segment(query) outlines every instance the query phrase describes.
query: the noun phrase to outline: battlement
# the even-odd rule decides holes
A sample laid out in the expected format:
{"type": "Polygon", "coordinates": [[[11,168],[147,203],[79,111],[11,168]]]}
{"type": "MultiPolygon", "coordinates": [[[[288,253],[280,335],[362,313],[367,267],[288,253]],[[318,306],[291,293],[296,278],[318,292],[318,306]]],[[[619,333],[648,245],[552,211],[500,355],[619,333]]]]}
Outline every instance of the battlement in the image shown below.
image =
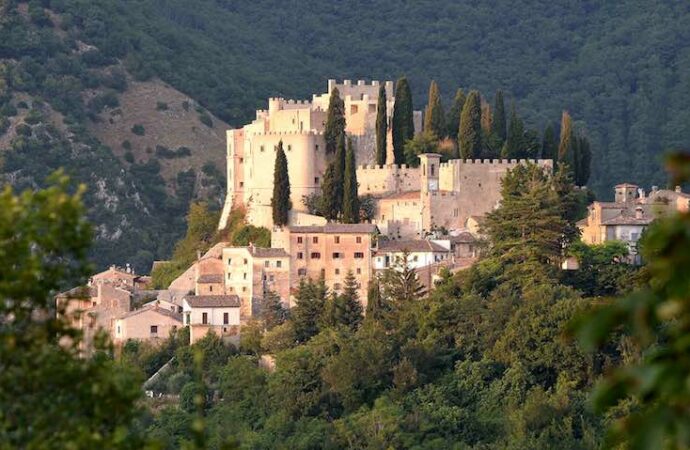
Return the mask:
{"type": "Polygon", "coordinates": [[[519,164],[533,163],[539,166],[549,167],[553,167],[553,160],[547,159],[454,159],[445,163],[441,163],[439,167],[443,168],[452,167],[460,165],[478,165],[502,167],[503,166],[513,166],[519,164]]]}
{"type": "Polygon", "coordinates": [[[316,131],[310,130],[305,130],[301,131],[296,130],[292,131],[277,131],[257,132],[253,132],[248,135],[255,136],[288,136],[305,135],[318,136],[323,135],[323,132],[316,131]]]}
{"type": "Polygon", "coordinates": [[[400,165],[391,164],[383,165],[369,164],[371,165],[361,165],[357,166],[357,171],[372,171],[379,170],[383,171],[410,170],[410,169],[414,170],[418,170],[418,168],[412,167],[406,164],[400,165]]]}

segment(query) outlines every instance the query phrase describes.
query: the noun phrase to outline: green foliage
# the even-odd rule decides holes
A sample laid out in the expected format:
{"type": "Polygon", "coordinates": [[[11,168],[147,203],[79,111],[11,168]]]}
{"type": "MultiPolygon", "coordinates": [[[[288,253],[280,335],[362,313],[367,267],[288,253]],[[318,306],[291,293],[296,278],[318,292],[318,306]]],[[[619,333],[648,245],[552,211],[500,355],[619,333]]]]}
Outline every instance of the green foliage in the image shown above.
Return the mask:
{"type": "Polygon", "coordinates": [[[272,218],[275,226],[281,227],[288,224],[288,213],[292,206],[290,198],[290,185],[287,159],[283,149],[282,141],[280,141],[278,147],[275,160],[273,193],[271,201],[272,209],[272,218]]]}
{"type": "Polygon", "coordinates": [[[329,103],[326,121],[324,128],[324,138],[326,145],[326,154],[332,154],[336,152],[339,144],[339,141],[344,134],[345,130],[345,107],[344,102],[340,97],[338,88],[334,88],[330,94],[329,103]]]}
{"type": "Polygon", "coordinates": [[[157,101],[156,106],[156,110],[161,111],[165,111],[169,109],[168,104],[165,102],[157,101]]]}
{"type": "MultiPolygon", "coordinates": [[[[589,349],[603,344],[622,328],[642,351],[638,356],[610,373],[598,386],[594,393],[593,404],[598,411],[622,412],[611,428],[610,444],[620,444],[635,448],[686,448],[690,443],[686,430],[689,419],[686,407],[690,395],[687,380],[690,369],[685,357],[688,352],[690,275],[688,277],[690,215],[686,212],[658,220],[648,230],[643,247],[643,255],[648,262],[650,282],[626,297],[607,303],[579,321],[577,332],[583,345],[589,349]]],[[[678,154],[668,159],[670,172],[676,176],[675,182],[686,181],[690,163],[686,154],[678,154]]]]}
{"type": "Polygon", "coordinates": [[[414,129],[412,96],[410,86],[406,77],[402,77],[397,81],[395,89],[395,100],[392,121],[392,135],[394,159],[394,163],[399,165],[404,163],[405,158],[404,151],[404,146],[406,142],[414,137],[414,129]]]}
{"type": "Polygon", "coordinates": [[[466,97],[462,89],[457,89],[452,105],[447,116],[447,124],[448,128],[447,135],[453,139],[457,139],[459,132],[461,114],[466,100],[466,97]]]}
{"type": "Polygon", "coordinates": [[[425,131],[418,134],[412,139],[407,141],[404,148],[405,159],[405,163],[411,167],[419,167],[419,155],[426,153],[439,153],[439,144],[437,136],[429,132],[425,131]]]}
{"type": "Polygon", "coordinates": [[[507,139],[506,128],[506,119],[504,98],[502,90],[497,90],[494,101],[494,106],[493,119],[491,123],[492,127],[491,128],[492,133],[498,137],[502,143],[507,139]]]}
{"type": "Polygon", "coordinates": [[[335,212],[336,216],[340,216],[343,211],[344,191],[346,156],[346,138],[345,133],[341,133],[338,137],[334,161],[333,182],[333,187],[332,194],[334,197],[332,202],[335,207],[335,212]]]}
{"type": "MultiPolygon", "coordinates": [[[[86,262],[87,249],[91,238],[90,227],[84,217],[83,186],[74,191],[65,175],[59,173],[52,176],[46,190],[26,191],[18,195],[7,185],[0,194],[0,264],[3,268],[0,278],[0,323],[0,441],[9,448],[91,448],[103,445],[110,448],[129,448],[141,445],[141,441],[132,427],[138,411],[135,405],[141,395],[138,385],[141,381],[132,370],[117,365],[108,355],[111,349],[104,339],[97,339],[97,353],[92,359],[79,356],[80,334],[72,329],[63,315],[56,316],[53,297],[60,290],[73,283],[83,283],[91,269],[86,262]]],[[[59,303],[58,312],[65,314],[65,305],[59,303]]]]}
{"type": "Polygon", "coordinates": [[[469,93],[462,110],[459,129],[458,139],[459,153],[461,158],[466,159],[481,158],[482,146],[481,137],[482,133],[481,124],[481,101],[479,92],[475,90],[469,93]]]}
{"type": "Polygon", "coordinates": [[[264,296],[261,305],[261,309],[260,316],[265,329],[269,331],[278,326],[284,323],[288,315],[288,310],[284,307],[280,298],[274,291],[268,291],[264,296]]]}
{"type": "Polygon", "coordinates": [[[558,144],[556,138],[556,134],[554,129],[553,124],[549,124],[544,131],[542,142],[541,153],[541,159],[550,159],[555,161],[557,158],[558,144]]]}
{"type": "Polygon", "coordinates": [[[445,137],[447,129],[446,127],[445,114],[441,101],[440,93],[437,83],[432,80],[429,88],[428,101],[424,117],[424,125],[423,132],[432,133],[438,137],[441,138],[445,137]]]}
{"type": "Polygon", "coordinates": [[[348,138],[348,146],[346,156],[344,179],[343,210],[343,223],[358,223],[360,220],[360,207],[358,193],[358,185],[356,173],[356,167],[355,152],[352,144],[352,140],[348,138]]]}
{"type": "Polygon", "coordinates": [[[385,165],[387,157],[387,141],[388,127],[387,104],[387,97],[385,87],[386,86],[382,84],[379,88],[377,104],[376,129],[376,165],[385,165]]]}
{"type": "Polygon", "coordinates": [[[328,165],[321,184],[321,189],[322,193],[319,204],[319,211],[327,220],[332,221],[337,219],[338,215],[337,202],[336,204],[337,189],[335,183],[335,165],[332,161],[328,165]]]}
{"type": "Polygon", "coordinates": [[[200,122],[206,126],[212,129],[214,125],[211,116],[206,112],[204,111],[200,113],[198,117],[200,122]]]}
{"type": "Polygon", "coordinates": [[[328,292],[325,283],[323,279],[316,281],[301,279],[298,289],[295,295],[295,305],[291,311],[292,322],[294,329],[295,336],[298,342],[305,342],[318,333],[320,328],[321,316],[326,300],[328,292]]]}
{"type": "Polygon", "coordinates": [[[136,135],[141,136],[143,136],[145,133],[145,129],[143,125],[139,124],[135,124],[131,129],[131,132],[136,135]]]}

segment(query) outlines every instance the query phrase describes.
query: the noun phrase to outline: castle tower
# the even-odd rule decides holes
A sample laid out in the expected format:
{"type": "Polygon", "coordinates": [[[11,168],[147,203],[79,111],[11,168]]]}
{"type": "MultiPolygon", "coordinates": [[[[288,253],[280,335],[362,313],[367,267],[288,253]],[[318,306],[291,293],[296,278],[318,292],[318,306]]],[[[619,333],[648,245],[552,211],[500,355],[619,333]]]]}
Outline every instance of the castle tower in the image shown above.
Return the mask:
{"type": "Polygon", "coordinates": [[[630,203],[634,201],[636,197],[638,186],[633,184],[628,183],[624,183],[615,186],[615,203],[630,203]]]}
{"type": "Polygon", "coordinates": [[[439,183],[440,161],[441,155],[433,153],[419,154],[421,172],[420,173],[421,177],[420,184],[421,194],[424,195],[430,192],[438,191],[439,187],[439,183]]]}

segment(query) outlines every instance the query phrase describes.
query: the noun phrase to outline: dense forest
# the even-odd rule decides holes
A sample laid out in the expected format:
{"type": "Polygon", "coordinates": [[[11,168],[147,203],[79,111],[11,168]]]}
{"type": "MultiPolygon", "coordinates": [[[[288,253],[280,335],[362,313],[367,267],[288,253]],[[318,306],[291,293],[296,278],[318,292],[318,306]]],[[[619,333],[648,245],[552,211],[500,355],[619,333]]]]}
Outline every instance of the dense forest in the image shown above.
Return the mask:
{"type": "Polygon", "coordinates": [[[530,128],[544,129],[548,124],[558,125],[563,108],[585,129],[595,151],[591,184],[599,195],[608,196],[612,182],[633,181],[645,186],[667,183],[660,166],[662,152],[688,145],[687,114],[690,91],[685,73],[690,69],[690,6],[682,0],[660,1],[627,0],[619,2],[591,1],[575,3],[540,0],[498,1],[490,3],[440,1],[396,2],[281,2],[270,0],[243,2],[200,0],[191,8],[187,1],[116,1],[52,0],[50,6],[67,14],[82,40],[96,44],[105,54],[126,59],[129,69],[143,77],[157,75],[193,97],[234,126],[242,124],[272,95],[305,98],[325,87],[326,78],[395,79],[404,74],[410,79],[417,109],[423,110],[427,85],[432,78],[438,82],[448,108],[457,87],[491,93],[501,88],[517,103],[530,128]]]}

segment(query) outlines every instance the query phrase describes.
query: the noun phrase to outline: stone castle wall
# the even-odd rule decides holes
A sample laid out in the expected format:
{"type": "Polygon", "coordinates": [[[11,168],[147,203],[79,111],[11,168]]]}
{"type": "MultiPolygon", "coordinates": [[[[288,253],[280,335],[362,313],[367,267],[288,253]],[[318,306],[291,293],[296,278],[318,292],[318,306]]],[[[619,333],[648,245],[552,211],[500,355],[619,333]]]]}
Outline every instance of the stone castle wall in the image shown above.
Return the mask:
{"type": "Polygon", "coordinates": [[[362,165],[357,168],[357,180],[359,184],[359,194],[364,195],[369,194],[377,196],[393,193],[409,191],[415,191],[420,189],[420,173],[419,168],[413,168],[406,165],[387,165],[383,166],[371,165],[362,165]]]}

